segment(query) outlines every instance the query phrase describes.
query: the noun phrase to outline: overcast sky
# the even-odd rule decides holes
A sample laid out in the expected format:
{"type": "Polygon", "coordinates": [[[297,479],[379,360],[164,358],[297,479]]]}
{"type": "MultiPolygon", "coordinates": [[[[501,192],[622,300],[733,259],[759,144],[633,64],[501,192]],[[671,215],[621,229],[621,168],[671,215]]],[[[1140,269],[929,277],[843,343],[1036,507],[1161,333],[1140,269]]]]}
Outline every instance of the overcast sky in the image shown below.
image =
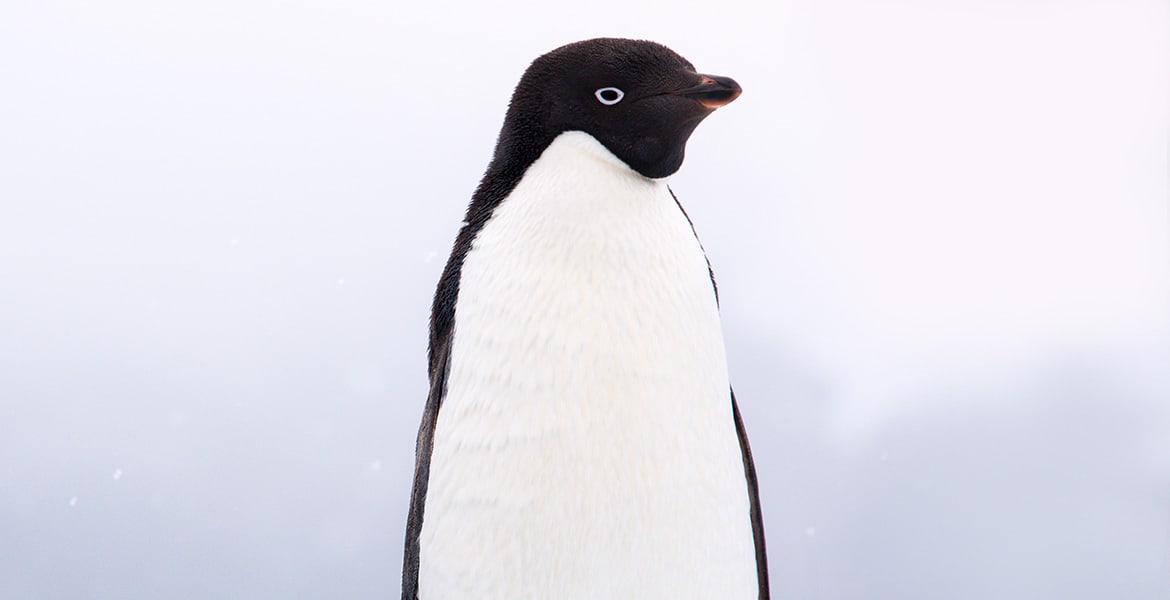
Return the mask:
{"type": "Polygon", "coordinates": [[[672,186],[694,221],[718,280],[731,373],[756,453],[776,597],[792,599],[1170,599],[1170,8],[1166,1],[800,0],[774,2],[398,3],[364,1],[12,2],[0,13],[0,598],[390,598],[397,592],[415,434],[425,395],[425,344],[430,297],[469,198],[486,165],[512,88],[531,59],[567,42],[606,34],[665,42],[705,72],[735,77],[745,94],[700,126],[672,186]]]}

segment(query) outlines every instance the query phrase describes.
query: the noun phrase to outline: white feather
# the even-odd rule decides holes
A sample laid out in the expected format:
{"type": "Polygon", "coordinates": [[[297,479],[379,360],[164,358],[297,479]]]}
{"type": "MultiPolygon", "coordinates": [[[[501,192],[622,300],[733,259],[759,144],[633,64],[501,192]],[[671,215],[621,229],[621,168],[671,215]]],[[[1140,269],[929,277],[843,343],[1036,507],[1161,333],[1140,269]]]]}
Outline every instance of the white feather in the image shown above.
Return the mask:
{"type": "Polygon", "coordinates": [[[457,304],[447,393],[436,426],[420,548],[420,598],[570,598],[756,598],[758,592],[748,493],[731,409],[726,361],[716,302],[702,249],[664,182],[639,176],[586,133],[570,132],[560,135],[533,165],[478,235],[464,261],[457,304]]]}

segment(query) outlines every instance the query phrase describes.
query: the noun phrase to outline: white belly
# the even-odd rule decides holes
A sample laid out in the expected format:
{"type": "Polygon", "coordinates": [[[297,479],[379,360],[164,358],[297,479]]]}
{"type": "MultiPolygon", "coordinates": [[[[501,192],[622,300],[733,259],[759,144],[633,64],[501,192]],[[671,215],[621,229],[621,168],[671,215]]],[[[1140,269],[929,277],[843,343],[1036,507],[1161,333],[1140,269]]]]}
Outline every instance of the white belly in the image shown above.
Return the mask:
{"type": "Polygon", "coordinates": [[[462,267],[447,391],[436,425],[420,547],[419,598],[589,598],[756,598],[758,591],[747,487],[731,409],[725,356],[716,303],[703,252],[664,182],[638,176],[586,133],[568,132],[552,143],[479,233],[462,267]]]}

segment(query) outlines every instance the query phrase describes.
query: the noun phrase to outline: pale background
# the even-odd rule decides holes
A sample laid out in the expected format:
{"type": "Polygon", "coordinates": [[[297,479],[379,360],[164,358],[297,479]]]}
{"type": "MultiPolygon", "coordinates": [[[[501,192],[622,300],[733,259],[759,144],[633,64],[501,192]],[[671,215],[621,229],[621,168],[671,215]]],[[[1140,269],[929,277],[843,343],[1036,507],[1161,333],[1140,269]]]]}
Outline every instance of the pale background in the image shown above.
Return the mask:
{"type": "Polygon", "coordinates": [[[746,92],[699,127],[673,186],[695,222],[719,278],[731,373],[756,450],[776,597],[790,599],[1170,599],[1170,227],[1167,170],[1170,123],[1170,9],[1166,1],[796,0],[775,2],[403,3],[360,1],[8,2],[0,18],[0,599],[392,598],[397,592],[414,438],[426,390],[424,353],[430,296],[469,197],[488,159],[512,87],[531,58],[566,42],[602,35],[650,38],[668,44],[708,72],[736,77],[746,92]]]}

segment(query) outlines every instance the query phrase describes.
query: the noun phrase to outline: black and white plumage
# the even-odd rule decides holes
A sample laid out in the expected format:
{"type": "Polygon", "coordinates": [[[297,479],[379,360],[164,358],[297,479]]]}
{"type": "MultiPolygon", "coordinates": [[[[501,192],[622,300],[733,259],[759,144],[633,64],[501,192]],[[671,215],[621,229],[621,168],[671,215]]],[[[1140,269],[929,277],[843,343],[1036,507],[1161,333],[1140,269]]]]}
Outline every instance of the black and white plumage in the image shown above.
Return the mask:
{"type": "Polygon", "coordinates": [[[767,565],[755,472],[743,425],[729,384],[714,281],[694,228],[664,180],[681,166],[687,139],[702,119],[741,93],[732,79],[698,74],[690,63],[664,46],[642,40],[594,39],[565,46],[534,60],[516,88],[490,165],[474,195],[434,299],[429,354],[430,390],[419,434],[404,561],[403,598],[768,598],[767,565]]]}

